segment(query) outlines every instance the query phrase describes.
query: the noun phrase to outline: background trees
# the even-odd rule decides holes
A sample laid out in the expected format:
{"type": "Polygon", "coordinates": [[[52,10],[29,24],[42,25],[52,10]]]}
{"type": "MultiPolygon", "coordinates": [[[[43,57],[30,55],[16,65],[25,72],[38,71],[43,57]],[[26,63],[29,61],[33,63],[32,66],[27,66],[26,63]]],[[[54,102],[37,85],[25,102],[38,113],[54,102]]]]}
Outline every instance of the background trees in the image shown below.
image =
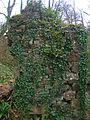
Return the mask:
{"type": "MultiPolygon", "coordinates": [[[[75,4],[75,0],[72,1],[74,1],[73,4],[73,5],[67,3],[66,0],[45,0],[41,0],[43,3],[45,1],[45,4],[47,1],[49,9],[51,7],[54,9],[60,10],[60,18],[61,18],[63,22],[65,22],[69,24],[78,24],[79,23],[84,24],[83,13],[84,12],[86,12],[81,10],[76,11],[75,4]]],[[[18,1],[16,0],[6,0],[8,1],[7,5],[8,3],[6,10],[7,8],[7,13],[1,12],[0,11],[0,15],[1,13],[6,19],[7,22],[10,17],[11,17],[14,6],[16,7],[16,3],[15,5],[16,1],[17,1],[20,7],[20,12],[21,12],[25,3],[28,5],[30,2],[34,2],[34,0],[25,0],[27,1],[23,0],[18,1]],[[12,5],[11,3],[12,1],[12,5]]],[[[0,1],[5,2],[3,0],[0,1]]],[[[35,0],[38,1],[39,1],[39,0],[35,0]]]]}
{"type": "MultiPolygon", "coordinates": [[[[6,14],[4,10],[3,13],[1,10],[0,14],[2,14],[4,16],[7,22],[7,24],[9,20],[12,15],[13,10],[14,6],[17,10],[16,6],[17,8],[17,3],[20,7],[19,6],[18,10],[19,8],[18,13],[20,12],[21,13],[23,8],[31,2],[33,3],[35,1],[42,1],[44,4],[44,2],[47,3],[49,8],[57,9],[59,12],[60,19],[65,23],[72,24],[76,24],[80,23],[80,24],[84,25],[84,20],[85,22],[83,15],[86,14],[88,15],[87,11],[79,10],[77,11],[76,9],[75,0],[73,0],[73,4],[72,5],[65,1],[68,1],[66,0],[19,0],[21,1],[15,0],[6,0],[7,2],[6,12],[7,10],[6,14]]],[[[5,2],[5,0],[1,0],[2,3],[6,5],[5,2]]]]}
{"type": "Polygon", "coordinates": [[[12,4],[11,5],[11,0],[8,0],[8,4],[6,10],[7,8],[7,14],[0,12],[0,14],[4,15],[7,20],[7,22],[10,17],[12,13],[13,7],[15,6],[16,0],[13,0],[12,4]]]}
{"type": "MultiPolygon", "coordinates": [[[[0,14],[4,15],[5,19],[6,17],[6,23],[2,25],[4,26],[1,26],[1,30],[0,33],[1,35],[5,33],[5,32],[8,28],[9,19],[10,19],[12,12],[16,2],[16,0],[13,0],[12,4],[11,5],[11,0],[8,0],[8,4],[6,10],[7,8],[7,13],[6,14],[2,12],[0,12],[0,14]]],[[[2,0],[2,2],[3,2],[3,1],[2,0]]]]}

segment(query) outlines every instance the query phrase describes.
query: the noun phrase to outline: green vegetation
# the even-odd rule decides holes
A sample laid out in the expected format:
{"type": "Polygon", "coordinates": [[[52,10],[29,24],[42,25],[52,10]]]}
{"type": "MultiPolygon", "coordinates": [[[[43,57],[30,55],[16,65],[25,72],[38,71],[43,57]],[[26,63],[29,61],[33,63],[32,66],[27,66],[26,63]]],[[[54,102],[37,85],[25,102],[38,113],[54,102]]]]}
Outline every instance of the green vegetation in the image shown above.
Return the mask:
{"type": "Polygon", "coordinates": [[[78,72],[80,87],[80,107],[81,113],[80,116],[81,114],[80,119],[85,120],[85,102],[86,96],[85,98],[86,88],[86,84],[88,73],[88,62],[87,47],[87,31],[86,33],[84,29],[79,29],[79,31],[77,33],[78,37],[78,41],[80,45],[81,49],[81,53],[80,57],[79,66],[78,66],[79,68],[78,72]]]}
{"type": "Polygon", "coordinates": [[[9,115],[8,117],[9,114],[9,111],[11,111],[11,107],[10,103],[3,101],[0,103],[0,119],[4,120],[3,119],[3,118],[7,120],[8,120],[9,115]]]}
{"type": "MultiPolygon", "coordinates": [[[[24,15],[18,16],[19,22],[14,16],[11,20],[15,23],[14,30],[13,28],[9,29],[8,36],[9,39],[11,43],[10,46],[10,51],[14,58],[18,60],[20,65],[20,75],[16,80],[14,86],[14,105],[22,117],[24,117],[28,120],[31,119],[29,114],[34,112],[33,111],[32,106],[39,107],[43,105],[45,105],[45,111],[47,115],[47,120],[68,120],[72,119],[70,114],[68,109],[61,106],[54,108],[52,105],[54,98],[58,96],[61,92],[62,85],[65,80],[65,77],[68,71],[70,71],[67,56],[75,51],[72,44],[73,38],[71,37],[75,36],[75,41],[79,44],[80,48],[80,59],[78,65],[78,77],[80,88],[79,99],[80,97],[80,118],[81,120],[85,120],[85,92],[86,88],[87,72],[87,31],[83,27],[78,25],[76,26],[72,25],[64,26],[64,25],[60,19],[58,10],[54,10],[50,8],[46,8],[42,7],[40,3],[35,2],[34,5],[30,4],[29,5],[31,10],[31,14],[29,11],[30,17],[31,18],[24,19],[24,15]],[[22,24],[23,26],[23,30],[20,28],[22,24]],[[19,30],[16,30],[18,26],[19,30]]],[[[9,77],[11,76],[9,71],[9,77]]]]}
{"type": "Polygon", "coordinates": [[[8,66],[1,64],[0,65],[0,83],[4,83],[9,82],[7,81],[13,78],[13,74],[11,70],[10,70],[8,66]]]}
{"type": "Polygon", "coordinates": [[[90,52],[88,52],[88,72],[90,72],[90,52]]]}

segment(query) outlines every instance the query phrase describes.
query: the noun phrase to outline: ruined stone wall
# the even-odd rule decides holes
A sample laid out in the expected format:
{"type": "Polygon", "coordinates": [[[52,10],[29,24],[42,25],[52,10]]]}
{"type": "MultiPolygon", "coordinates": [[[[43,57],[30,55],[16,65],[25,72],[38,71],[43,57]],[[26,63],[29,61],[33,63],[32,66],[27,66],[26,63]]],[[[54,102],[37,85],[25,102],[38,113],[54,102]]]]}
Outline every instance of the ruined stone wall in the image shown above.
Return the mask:
{"type": "MultiPolygon", "coordinates": [[[[56,36],[53,37],[52,31],[53,27],[50,30],[50,22],[46,21],[46,23],[44,24],[45,21],[39,22],[38,19],[40,19],[39,13],[38,11],[38,7],[34,6],[33,10],[31,13],[30,11],[25,13],[25,10],[21,15],[15,16],[10,19],[10,28],[8,34],[8,40],[10,48],[11,53],[14,57],[14,58],[18,60],[20,64],[20,74],[19,78],[16,79],[14,93],[17,106],[24,104],[24,99],[29,105],[30,103],[30,108],[32,108],[32,110],[31,114],[47,114],[46,110],[49,104],[51,108],[58,112],[59,108],[65,110],[66,117],[71,117],[71,119],[75,119],[79,120],[80,108],[80,97],[79,97],[81,86],[80,87],[79,74],[79,66],[79,62],[81,58],[80,54],[82,53],[81,47],[78,40],[77,32],[78,26],[76,27],[73,25],[63,28],[62,26],[62,31],[60,32],[59,37],[60,42],[59,42],[55,39],[55,41],[51,44],[50,40],[50,36],[48,37],[45,42],[44,40],[46,36],[44,35],[49,35],[48,33],[52,34],[52,38],[56,38],[58,37],[56,36]],[[43,27],[46,27],[46,31],[43,32],[43,27]],[[35,18],[33,19],[31,18],[31,14],[35,18]],[[35,7],[35,11],[34,13],[34,9],[35,7]],[[56,47],[56,45],[60,45],[58,46],[56,47]],[[57,47],[61,46],[60,48],[57,47]],[[52,51],[53,48],[53,53],[52,51]]],[[[45,19],[43,14],[41,19],[45,19]]],[[[25,9],[28,10],[28,8],[25,9]]]]}

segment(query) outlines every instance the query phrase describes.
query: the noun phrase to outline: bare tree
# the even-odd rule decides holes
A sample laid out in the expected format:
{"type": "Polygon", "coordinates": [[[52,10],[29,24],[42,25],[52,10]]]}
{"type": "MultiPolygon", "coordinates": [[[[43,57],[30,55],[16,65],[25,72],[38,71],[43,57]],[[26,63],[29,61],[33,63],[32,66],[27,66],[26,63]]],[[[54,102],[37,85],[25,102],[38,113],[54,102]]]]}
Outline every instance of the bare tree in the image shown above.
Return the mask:
{"type": "MultiPolygon", "coordinates": [[[[11,4],[10,7],[10,17],[12,12],[14,5],[15,7],[16,0],[13,0],[12,6],[11,4]]],[[[9,1],[10,1],[11,0],[9,0],[9,1]]]]}
{"type": "Polygon", "coordinates": [[[34,0],[27,0],[27,6],[31,1],[33,5],[34,0]]]}
{"type": "Polygon", "coordinates": [[[30,0],[27,0],[27,5],[28,5],[30,0]]]}
{"type": "Polygon", "coordinates": [[[50,5],[50,0],[48,0],[49,2],[48,1],[49,5],[48,6],[53,8],[54,9],[59,10],[59,15],[63,22],[65,22],[69,24],[76,24],[80,23],[84,24],[83,15],[84,14],[80,11],[77,12],[76,9],[75,4],[75,0],[73,0],[73,6],[70,4],[69,4],[63,0],[58,0],[57,2],[54,0],[52,0],[52,6],[50,6],[51,4],[50,5]]]}
{"type": "Polygon", "coordinates": [[[23,5],[23,0],[21,0],[20,9],[20,13],[22,13],[23,5]]]}
{"type": "Polygon", "coordinates": [[[49,9],[51,7],[50,4],[51,4],[51,0],[49,0],[48,3],[48,5],[49,9]]]}
{"type": "Polygon", "coordinates": [[[54,0],[52,2],[52,8],[54,5],[54,0]]]}
{"type": "Polygon", "coordinates": [[[6,14],[2,12],[0,12],[0,14],[4,15],[6,19],[6,23],[1,27],[0,35],[4,34],[8,28],[9,26],[8,27],[9,23],[9,20],[11,16],[13,8],[14,8],[16,1],[17,0],[13,0],[12,6],[10,3],[12,1],[10,0],[8,2],[8,7],[6,8],[7,10],[7,14],[6,14]]]}
{"type": "Polygon", "coordinates": [[[60,5],[61,9],[62,9],[62,13],[60,14],[62,14],[62,18],[61,19],[65,22],[71,24],[77,24],[78,22],[79,20],[80,22],[80,14],[79,13],[75,11],[75,5],[74,7],[70,4],[69,4],[66,2],[62,1],[60,5]]]}
{"type": "Polygon", "coordinates": [[[7,21],[10,17],[14,6],[15,6],[16,0],[13,0],[13,2],[11,6],[10,3],[12,1],[9,0],[8,2],[7,13],[8,14],[6,14],[2,12],[0,12],[0,14],[4,15],[7,21]]]}

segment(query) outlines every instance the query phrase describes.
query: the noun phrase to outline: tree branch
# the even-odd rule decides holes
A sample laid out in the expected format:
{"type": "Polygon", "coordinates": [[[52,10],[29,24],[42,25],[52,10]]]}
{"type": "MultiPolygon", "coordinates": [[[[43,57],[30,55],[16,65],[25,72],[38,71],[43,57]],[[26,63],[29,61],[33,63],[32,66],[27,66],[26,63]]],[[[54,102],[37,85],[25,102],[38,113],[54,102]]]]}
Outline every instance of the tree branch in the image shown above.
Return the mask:
{"type": "Polygon", "coordinates": [[[90,16],[90,14],[84,11],[82,12],[86,14],[89,16],[90,16]]]}
{"type": "Polygon", "coordinates": [[[7,15],[1,12],[0,13],[0,14],[4,15],[5,18],[7,18],[7,15]]]}
{"type": "Polygon", "coordinates": [[[12,12],[12,10],[16,2],[16,0],[13,0],[13,2],[11,6],[10,7],[10,16],[12,12]]]}

